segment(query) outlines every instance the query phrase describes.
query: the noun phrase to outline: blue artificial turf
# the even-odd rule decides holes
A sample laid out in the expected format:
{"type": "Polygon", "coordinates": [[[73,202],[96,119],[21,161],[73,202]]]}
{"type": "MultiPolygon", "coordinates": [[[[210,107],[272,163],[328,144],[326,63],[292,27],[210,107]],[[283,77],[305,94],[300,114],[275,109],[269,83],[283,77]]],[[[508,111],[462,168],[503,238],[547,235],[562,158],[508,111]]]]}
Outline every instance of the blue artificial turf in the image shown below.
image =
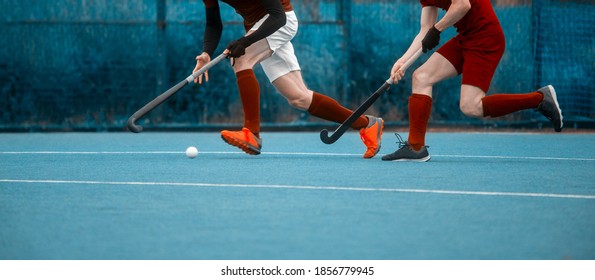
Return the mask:
{"type": "Polygon", "coordinates": [[[467,133],[429,133],[426,140],[433,159],[428,163],[382,162],[379,157],[396,149],[393,135],[385,133],[382,151],[373,160],[360,158],[365,149],[356,133],[348,133],[333,145],[322,144],[317,133],[263,133],[263,154],[251,157],[224,143],[217,133],[138,133],[62,133],[0,134],[0,259],[371,259],[595,259],[595,134],[467,133]],[[184,152],[187,146],[198,146],[199,156],[194,159],[185,158],[184,152]]]}

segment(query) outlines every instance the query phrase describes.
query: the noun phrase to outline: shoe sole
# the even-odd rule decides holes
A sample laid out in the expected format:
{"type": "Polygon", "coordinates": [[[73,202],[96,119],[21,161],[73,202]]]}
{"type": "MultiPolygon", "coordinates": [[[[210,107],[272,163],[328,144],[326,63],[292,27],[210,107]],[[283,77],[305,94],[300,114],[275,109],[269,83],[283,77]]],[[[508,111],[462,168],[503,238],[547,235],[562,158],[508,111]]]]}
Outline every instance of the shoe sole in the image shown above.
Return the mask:
{"type": "Polygon", "coordinates": [[[552,96],[552,98],[556,106],[560,120],[560,127],[554,127],[555,131],[560,133],[563,127],[563,118],[562,114],[561,109],[558,102],[556,92],[552,85],[547,85],[548,89],[549,89],[552,96]]]}
{"type": "Polygon", "coordinates": [[[221,134],[221,138],[227,143],[238,148],[239,148],[246,153],[252,155],[258,155],[261,153],[259,149],[254,148],[253,146],[249,145],[244,142],[239,141],[236,139],[232,137],[227,137],[221,134]]]}
{"type": "Polygon", "coordinates": [[[392,159],[381,159],[384,161],[389,161],[402,162],[406,161],[417,162],[426,162],[430,160],[431,158],[431,156],[429,154],[428,156],[421,158],[417,159],[409,158],[405,158],[390,160],[392,159]]]}
{"type": "Polygon", "coordinates": [[[393,160],[386,160],[386,161],[403,162],[407,161],[410,162],[426,162],[430,160],[431,158],[431,156],[429,154],[428,156],[418,159],[405,159],[405,158],[393,160]]]}

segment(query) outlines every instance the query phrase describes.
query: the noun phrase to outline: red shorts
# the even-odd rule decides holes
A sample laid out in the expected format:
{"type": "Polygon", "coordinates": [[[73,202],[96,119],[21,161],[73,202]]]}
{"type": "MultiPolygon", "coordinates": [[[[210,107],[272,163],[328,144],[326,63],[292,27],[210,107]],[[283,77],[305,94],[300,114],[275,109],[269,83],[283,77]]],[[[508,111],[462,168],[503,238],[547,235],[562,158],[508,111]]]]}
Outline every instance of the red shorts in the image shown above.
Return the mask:
{"type": "Polygon", "coordinates": [[[493,76],[505,49],[505,39],[502,31],[488,35],[478,34],[463,36],[459,34],[450,40],[436,51],[445,57],[453,65],[459,74],[462,74],[462,84],[477,86],[487,93],[493,76]]]}

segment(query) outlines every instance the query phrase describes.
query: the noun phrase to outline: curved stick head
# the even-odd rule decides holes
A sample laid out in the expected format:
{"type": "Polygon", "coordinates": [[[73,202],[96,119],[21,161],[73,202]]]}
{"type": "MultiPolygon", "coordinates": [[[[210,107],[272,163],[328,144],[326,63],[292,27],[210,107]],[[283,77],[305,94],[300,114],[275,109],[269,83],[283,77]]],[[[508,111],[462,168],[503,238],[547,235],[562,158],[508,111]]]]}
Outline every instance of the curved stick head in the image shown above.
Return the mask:
{"type": "Polygon", "coordinates": [[[129,130],[135,133],[138,133],[142,131],[143,130],[142,126],[135,124],[136,120],[136,118],[132,117],[128,120],[127,126],[129,130]]]}
{"type": "Polygon", "coordinates": [[[329,131],[327,129],[323,129],[320,133],[320,138],[323,143],[327,144],[331,144],[335,142],[337,140],[333,140],[333,137],[329,137],[329,131]]]}

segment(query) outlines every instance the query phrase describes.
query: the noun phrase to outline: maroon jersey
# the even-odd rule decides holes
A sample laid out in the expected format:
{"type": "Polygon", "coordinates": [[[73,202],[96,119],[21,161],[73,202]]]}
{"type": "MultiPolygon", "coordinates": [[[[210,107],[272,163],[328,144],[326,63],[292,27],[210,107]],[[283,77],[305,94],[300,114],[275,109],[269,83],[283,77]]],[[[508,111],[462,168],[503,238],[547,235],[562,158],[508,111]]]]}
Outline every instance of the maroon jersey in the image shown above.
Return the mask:
{"type": "MultiPolygon", "coordinates": [[[[244,19],[244,25],[247,30],[251,28],[257,21],[264,17],[267,13],[265,9],[259,0],[221,0],[228,4],[235,9],[238,14],[244,19]]],[[[281,3],[285,12],[292,11],[293,9],[291,5],[290,0],[280,0],[281,3]]],[[[214,6],[218,4],[218,0],[202,0],[207,8],[214,6]]]]}
{"type": "MultiPolygon", "coordinates": [[[[464,35],[471,33],[493,34],[494,33],[501,32],[500,24],[496,15],[491,5],[490,0],[470,0],[471,8],[464,17],[459,20],[454,26],[459,34],[464,35]]],[[[420,0],[422,7],[431,6],[437,7],[447,11],[451,4],[451,0],[420,0]]]]}

